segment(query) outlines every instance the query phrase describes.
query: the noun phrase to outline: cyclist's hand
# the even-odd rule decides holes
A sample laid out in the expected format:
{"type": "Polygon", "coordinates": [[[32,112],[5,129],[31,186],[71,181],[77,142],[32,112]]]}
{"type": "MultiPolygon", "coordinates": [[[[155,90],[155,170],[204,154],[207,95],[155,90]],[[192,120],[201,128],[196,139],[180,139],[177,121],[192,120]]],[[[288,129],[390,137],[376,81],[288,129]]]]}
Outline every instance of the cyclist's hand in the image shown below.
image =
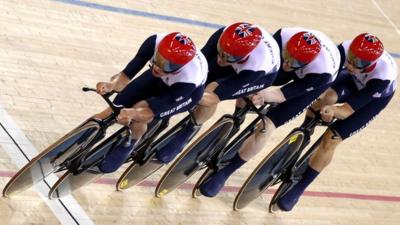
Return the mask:
{"type": "Polygon", "coordinates": [[[329,105],[325,106],[320,110],[321,117],[323,121],[327,122],[331,122],[333,120],[335,113],[335,106],[329,105]]]}
{"type": "Polygon", "coordinates": [[[122,124],[123,125],[127,126],[131,123],[132,117],[132,109],[127,109],[125,108],[121,110],[120,113],[117,118],[118,123],[122,124]]]}
{"type": "Polygon", "coordinates": [[[112,91],[114,87],[114,84],[110,82],[98,82],[96,85],[96,89],[97,93],[100,93],[98,94],[103,95],[112,91]]]}
{"type": "Polygon", "coordinates": [[[262,105],[264,104],[264,100],[263,96],[257,93],[256,94],[249,96],[250,100],[252,101],[254,105],[262,105]]]}

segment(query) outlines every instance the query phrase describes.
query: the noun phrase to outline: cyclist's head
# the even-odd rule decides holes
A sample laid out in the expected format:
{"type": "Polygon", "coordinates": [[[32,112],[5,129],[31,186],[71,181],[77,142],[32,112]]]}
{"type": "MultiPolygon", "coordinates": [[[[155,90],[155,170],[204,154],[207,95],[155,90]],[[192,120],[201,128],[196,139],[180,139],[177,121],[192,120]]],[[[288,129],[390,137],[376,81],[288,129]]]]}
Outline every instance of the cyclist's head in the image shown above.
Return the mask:
{"type": "Polygon", "coordinates": [[[319,53],[321,49],[321,44],[318,38],[312,33],[303,31],[304,32],[299,32],[292,36],[288,41],[283,51],[283,68],[285,71],[289,71],[301,68],[311,62],[316,58],[319,53]]]}
{"type": "Polygon", "coordinates": [[[381,41],[375,35],[367,33],[362,33],[354,38],[350,45],[347,56],[348,68],[354,70],[363,70],[367,68],[376,62],[379,57],[383,54],[384,47],[381,41]]]}
{"type": "Polygon", "coordinates": [[[239,61],[243,59],[250,54],[251,51],[256,48],[256,47],[262,38],[262,31],[256,26],[249,23],[241,22],[230,25],[226,28],[221,35],[219,39],[217,47],[219,59],[226,63],[234,63],[239,61]]]}
{"type": "Polygon", "coordinates": [[[165,36],[160,42],[156,50],[156,52],[152,60],[152,64],[153,69],[160,73],[161,72],[165,74],[177,72],[181,68],[186,64],[193,59],[196,54],[196,48],[192,40],[187,36],[181,33],[177,32],[173,32],[165,36]]]}

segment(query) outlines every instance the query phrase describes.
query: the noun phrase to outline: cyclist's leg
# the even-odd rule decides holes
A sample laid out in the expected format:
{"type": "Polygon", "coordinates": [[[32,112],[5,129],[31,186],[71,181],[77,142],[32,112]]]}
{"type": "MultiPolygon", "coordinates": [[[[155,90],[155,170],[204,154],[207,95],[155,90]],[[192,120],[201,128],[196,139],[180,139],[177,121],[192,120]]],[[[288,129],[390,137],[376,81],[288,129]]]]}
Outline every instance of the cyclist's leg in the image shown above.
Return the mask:
{"type": "Polygon", "coordinates": [[[249,160],[262,150],[270,136],[276,128],[295,118],[298,115],[320,95],[324,90],[324,88],[320,88],[298,97],[285,101],[269,111],[266,116],[266,128],[264,132],[263,128],[263,124],[260,122],[257,126],[256,130],[243,144],[236,155],[231,159],[229,164],[215,174],[206,182],[201,185],[200,188],[201,193],[206,196],[215,196],[221,189],[226,181],[232,174],[249,160]]]}
{"type": "MultiPolygon", "coordinates": [[[[200,191],[204,196],[212,197],[216,195],[221,189],[230,175],[244,164],[248,159],[246,155],[243,158],[242,153],[238,153],[231,159],[228,165],[214,174],[205,182],[200,186],[200,191]]],[[[240,110],[243,106],[243,102],[241,98],[253,93],[257,92],[261,90],[270,85],[273,79],[265,77],[260,79],[255,82],[244,92],[240,94],[236,94],[229,96],[223,96],[223,94],[218,94],[224,97],[221,99],[231,99],[238,98],[236,105],[235,113],[240,110]]],[[[260,122],[257,126],[257,128],[253,135],[248,139],[244,142],[243,146],[249,146],[248,149],[254,145],[265,142],[266,141],[254,141],[257,139],[266,139],[275,128],[274,122],[267,118],[266,123],[267,130],[262,132],[263,128],[263,124],[260,122]]],[[[217,93],[226,93],[222,90],[218,90],[217,93]]],[[[246,152],[245,155],[248,151],[240,150],[240,152],[246,152]]],[[[276,74],[270,74],[270,76],[276,76],[276,74]]],[[[261,149],[261,146],[256,149],[261,149]]]]}
{"type": "MultiPolygon", "coordinates": [[[[156,152],[156,159],[162,163],[168,163],[174,159],[176,155],[180,153],[183,149],[185,145],[189,142],[189,138],[198,130],[201,125],[198,122],[196,115],[193,115],[188,123],[177,133],[175,135],[163,148],[156,152]]],[[[190,110],[195,107],[194,112],[198,111],[201,106],[197,105],[202,98],[204,93],[204,86],[199,86],[194,92],[190,98],[192,102],[188,105],[179,109],[179,110],[174,113],[175,114],[190,110]]],[[[185,98],[184,101],[188,101],[185,98]]],[[[210,109],[214,111],[216,109],[210,109]]],[[[217,106],[212,106],[215,107],[217,106]]]]}
{"type": "MultiPolygon", "coordinates": [[[[145,72],[130,82],[114,99],[113,103],[117,105],[122,105],[127,108],[129,108],[140,101],[148,98],[156,94],[159,80],[152,75],[150,70],[146,70],[145,72]]],[[[112,111],[109,107],[97,114],[96,113],[94,117],[98,119],[104,119],[111,115],[112,111]]]]}
{"type": "Polygon", "coordinates": [[[191,121],[189,121],[183,129],[174,135],[174,138],[163,148],[158,151],[157,158],[162,162],[168,163],[173,157],[166,157],[165,159],[161,159],[169,152],[180,152],[184,147],[187,143],[189,137],[205,122],[213,116],[217,108],[218,103],[223,100],[215,91],[217,88],[220,89],[224,87],[219,85],[221,81],[223,81],[227,79],[231,76],[236,73],[232,67],[222,67],[218,65],[216,58],[209,63],[209,69],[210,71],[207,78],[205,91],[204,92],[199,103],[193,111],[193,116],[191,121]]]}
{"type": "MultiPolygon", "coordinates": [[[[156,78],[152,75],[150,70],[148,70],[128,84],[121,93],[118,94],[114,100],[114,104],[123,106],[129,108],[135,108],[139,109],[147,105],[143,100],[158,94],[162,91],[162,86],[160,86],[160,79],[156,78]]],[[[142,136],[147,131],[147,123],[151,121],[135,121],[130,126],[132,135],[131,140],[127,142],[123,142],[118,146],[114,147],[112,151],[109,152],[99,166],[99,169],[104,173],[110,173],[116,171],[126,160],[130,156],[134,149],[135,145],[142,136]]],[[[111,110],[107,109],[97,116],[104,116],[111,110]]]]}
{"type": "Polygon", "coordinates": [[[310,162],[302,176],[301,180],[290,190],[283,197],[278,200],[277,205],[281,211],[290,211],[295,205],[298,201],[300,197],[304,192],[308,185],[312,183],[317,176],[318,176],[320,172],[315,165],[312,165],[316,162],[321,165],[322,163],[326,164],[330,162],[333,156],[334,149],[343,141],[335,132],[328,128],[323,135],[323,138],[321,143],[312,157],[311,156],[310,162]],[[319,159],[315,160],[317,156],[319,159]]]}
{"type": "MultiPolygon", "coordinates": [[[[115,171],[127,160],[134,150],[136,145],[147,130],[147,122],[150,121],[141,122],[135,121],[130,124],[131,136],[128,142],[124,141],[117,146],[113,148],[113,150],[109,152],[99,166],[100,171],[104,173],[111,173],[115,171]]],[[[143,102],[140,102],[136,104],[131,108],[141,108],[140,106],[143,102]]]]}
{"type": "Polygon", "coordinates": [[[284,196],[278,201],[279,208],[286,211],[290,211],[295,205],[302,194],[305,190],[319,174],[322,170],[328,166],[332,159],[336,148],[342,141],[346,139],[365,128],[386,106],[390,101],[393,95],[376,99],[354,113],[349,117],[343,120],[339,120],[333,123],[330,129],[327,130],[324,134],[322,142],[310,159],[309,164],[300,182],[284,196]]]}

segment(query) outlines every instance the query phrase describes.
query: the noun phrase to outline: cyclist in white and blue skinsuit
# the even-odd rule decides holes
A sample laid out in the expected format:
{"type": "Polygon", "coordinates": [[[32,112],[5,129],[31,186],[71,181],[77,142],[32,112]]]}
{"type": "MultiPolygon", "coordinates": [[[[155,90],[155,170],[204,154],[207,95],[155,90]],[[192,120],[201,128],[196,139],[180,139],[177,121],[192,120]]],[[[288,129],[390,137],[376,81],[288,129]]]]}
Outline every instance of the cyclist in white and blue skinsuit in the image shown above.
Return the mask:
{"type": "Polygon", "coordinates": [[[250,137],[246,139],[236,155],[230,160],[228,165],[218,171],[200,186],[200,190],[203,195],[210,197],[217,195],[230,175],[263,149],[268,138],[275,129],[286,123],[300,114],[329,87],[335,79],[339,70],[340,60],[340,54],[335,44],[324,34],[318,31],[297,27],[281,28],[274,34],[274,38],[278,43],[281,51],[282,63],[276,79],[273,85],[278,87],[271,87],[263,90],[252,97],[254,103],[261,104],[265,101],[279,103],[277,106],[269,110],[266,115],[266,132],[263,132],[263,123],[259,123],[257,129],[250,137]]]}
{"type": "MultiPolygon", "coordinates": [[[[118,169],[126,160],[131,155],[135,145],[147,129],[147,124],[154,119],[161,119],[168,118],[178,113],[190,110],[200,101],[204,91],[208,68],[206,59],[202,53],[198,51],[190,38],[178,32],[174,32],[169,34],[160,34],[152,35],[144,41],[136,55],[123,71],[112,78],[111,82],[99,82],[97,85],[97,91],[102,94],[112,91],[112,90],[121,91],[114,100],[114,104],[124,106],[117,118],[119,123],[129,125],[132,131],[132,140],[130,146],[118,146],[108,153],[99,166],[100,171],[104,173],[110,173],[118,169]],[[150,61],[150,67],[134,80],[130,80],[150,61]]],[[[96,118],[103,119],[111,114],[111,109],[109,108],[95,116],[96,118]]]]}
{"type": "MultiPolygon", "coordinates": [[[[396,63],[392,56],[384,50],[383,44],[376,36],[368,33],[362,33],[352,40],[345,41],[338,47],[341,54],[341,61],[344,66],[338,78],[331,87],[324,94],[319,101],[312,105],[313,110],[319,110],[323,120],[329,122],[334,118],[338,119],[326,130],[323,136],[322,142],[310,159],[308,167],[299,183],[278,201],[274,208],[286,211],[290,211],[298,201],[303,192],[307,187],[331,161],[335,150],[339,143],[357,133],[368,125],[388,104],[392,98],[396,89],[398,72],[396,63]]],[[[313,117],[312,113],[309,112],[308,117],[313,117]]]]}
{"type": "Polygon", "coordinates": [[[177,133],[173,139],[164,148],[157,152],[157,159],[161,162],[168,163],[183,149],[189,138],[194,132],[196,126],[200,126],[212,116],[216,110],[219,102],[231,99],[238,99],[268,87],[274,82],[280,64],[279,47],[273,37],[259,26],[243,22],[239,22],[219,29],[210,37],[205,46],[201,50],[207,59],[209,67],[206,90],[198,106],[193,112],[193,116],[192,120],[182,131],[177,133]]]}

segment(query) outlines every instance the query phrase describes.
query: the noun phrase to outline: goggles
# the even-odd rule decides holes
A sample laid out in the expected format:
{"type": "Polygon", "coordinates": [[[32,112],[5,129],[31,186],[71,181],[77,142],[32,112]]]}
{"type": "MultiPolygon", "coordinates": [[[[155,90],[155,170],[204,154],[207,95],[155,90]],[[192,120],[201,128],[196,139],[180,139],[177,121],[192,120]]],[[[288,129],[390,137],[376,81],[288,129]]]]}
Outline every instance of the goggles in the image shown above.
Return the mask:
{"type": "Polygon", "coordinates": [[[302,62],[298,60],[297,60],[291,56],[289,52],[285,49],[284,52],[283,57],[284,63],[286,63],[288,64],[290,68],[295,69],[293,70],[299,69],[307,65],[307,63],[302,62]]]}
{"type": "Polygon", "coordinates": [[[176,64],[175,64],[167,60],[163,57],[157,52],[156,54],[151,60],[150,64],[150,68],[153,69],[154,67],[155,66],[162,70],[162,72],[167,73],[173,73],[178,71],[184,65],[176,64]]]}
{"type": "Polygon", "coordinates": [[[348,51],[347,62],[357,69],[364,69],[372,64],[372,62],[370,61],[366,61],[361,59],[353,54],[351,50],[348,51]]]}
{"type": "Polygon", "coordinates": [[[235,63],[243,59],[245,57],[243,56],[239,56],[241,57],[231,55],[223,51],[220,46],[218,42],[217,48],[218,54],[218,55],[220,58],[226,62],[231,63],[235,63]]]}

